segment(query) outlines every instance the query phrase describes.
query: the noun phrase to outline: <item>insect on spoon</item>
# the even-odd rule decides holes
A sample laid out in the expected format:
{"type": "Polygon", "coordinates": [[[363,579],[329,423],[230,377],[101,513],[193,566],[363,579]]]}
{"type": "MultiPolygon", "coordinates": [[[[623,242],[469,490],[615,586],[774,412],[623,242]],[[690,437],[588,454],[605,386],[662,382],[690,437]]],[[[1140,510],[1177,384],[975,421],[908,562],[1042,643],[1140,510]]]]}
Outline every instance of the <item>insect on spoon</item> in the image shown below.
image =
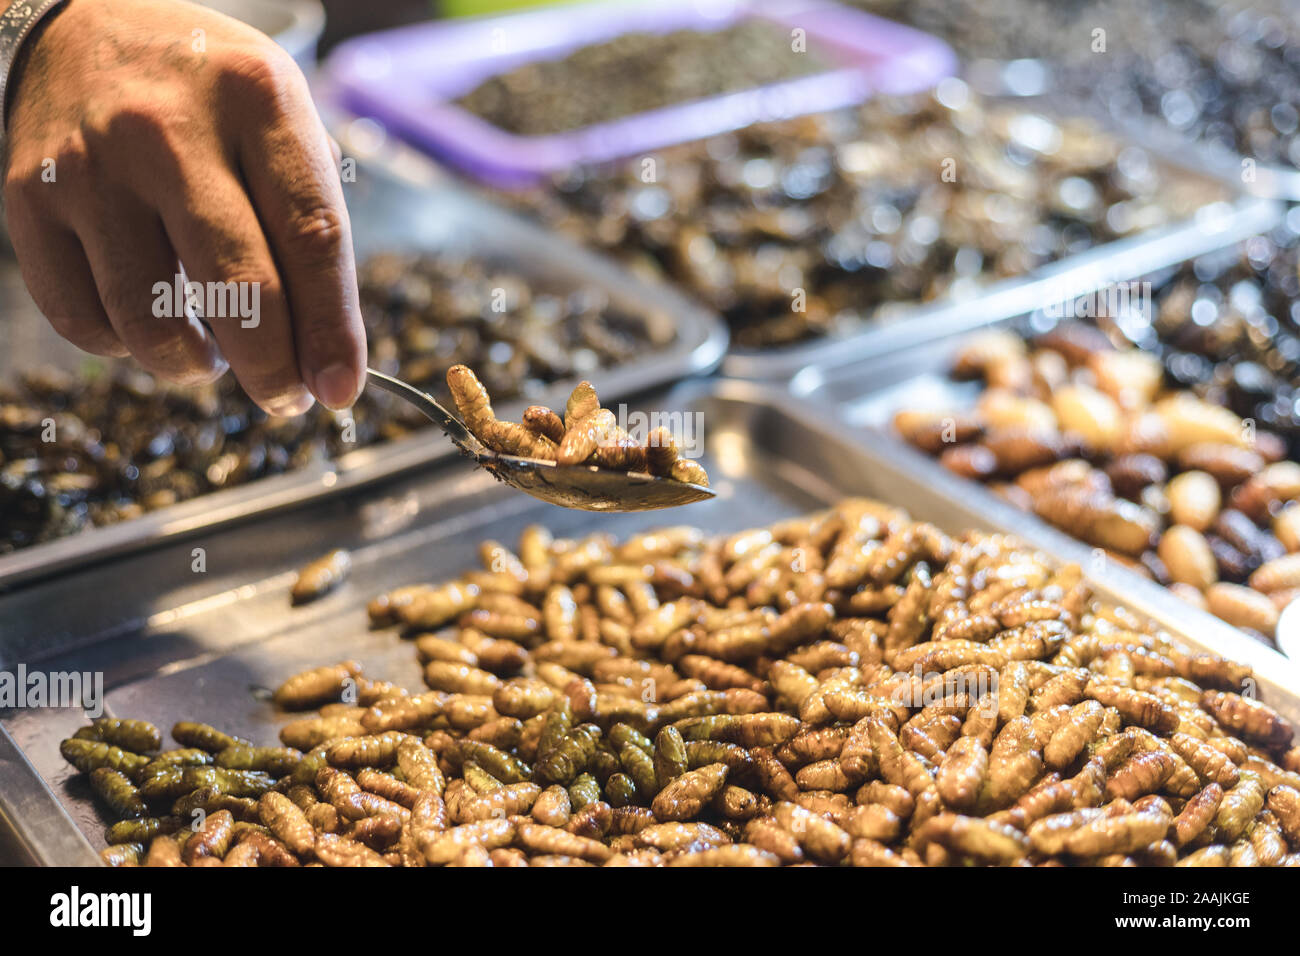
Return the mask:
{"type": "Polygon", "coordinates": [[[562,507],[591,511],[612,512],[647,511],[679,506],[715,497],[715,491],[703,486],[637,472],[624,472],[587,465],[560,466],[556,462],[500,454],[485,447],[459,418],[428,394],[399,379],[367,368],[368,380],[375,386],[410,403],[439,426],[463,452],[501,481],[534,497],[562,507]]]}

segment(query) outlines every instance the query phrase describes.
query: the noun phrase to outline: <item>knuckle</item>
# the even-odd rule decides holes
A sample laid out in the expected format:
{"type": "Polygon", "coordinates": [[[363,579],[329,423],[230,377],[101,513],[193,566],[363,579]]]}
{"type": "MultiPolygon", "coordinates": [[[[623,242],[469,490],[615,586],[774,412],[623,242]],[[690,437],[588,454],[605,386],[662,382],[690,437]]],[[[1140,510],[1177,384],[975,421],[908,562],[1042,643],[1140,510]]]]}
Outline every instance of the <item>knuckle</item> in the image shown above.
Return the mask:
{"type": "Polygon", "coordinates": [[[115,335],[100,323],[81,316],[73,316],[61,311],[46,315],[49,323],[56,333],[62,338],[85,351],[100,355],[111,356],[121,356],[128,353],[115,335]]]}
{"type": "Polygon", "coordinates": [[[103,306],[124,339],[129,341],[133,349],[146,349],[151,351],[178,337],[178,329],[168,327],[169,320],[154,316],[148,309],[148,304],[115,283],[104,284],[100,291],[103,306]]]}
{"type": "Polygon", "coordinates": [[[42,309],[43,313],[52,328],[62,337],[76,344],[77,338],[81,336],[86,322],[81,318],[61,310],[49,309],[42,309]]]}
{"type": "Polygon", "coordinates": [[[276,45],[268,41],[227,53],[218,67],[218,81],[225,91],[241,98],[250,98],[265,105],[277,105],[292,90],[296,89],[302,75],[291,57],[276,45]]]}
{"type": "Polygon", "coordinates": [[[132,313],[128,315],[116,315],[114,322],[118,335],[134,357],[150,372],[177,384],[188,384],[198,381],[210,372],[210,366],[183,333],[177,321],[132,313]]]}
{"type": "Polygon", "coordinates": [[[262,297],[278,293],[277,280],[273,272],[250,257],[239,255],[229,255],[218,259],[212,280],[224,287],[242,287],[257,290],[262,297]]]}
{"type": "Polygon", "coordinates": [[[344,248],[348,227],[345,217],[336,207],[323,203],[314,203],[289,218],[286,236],[287,250],[291,255],[303,257],[311,261],[323,262],[338,257],[344,248]]]}

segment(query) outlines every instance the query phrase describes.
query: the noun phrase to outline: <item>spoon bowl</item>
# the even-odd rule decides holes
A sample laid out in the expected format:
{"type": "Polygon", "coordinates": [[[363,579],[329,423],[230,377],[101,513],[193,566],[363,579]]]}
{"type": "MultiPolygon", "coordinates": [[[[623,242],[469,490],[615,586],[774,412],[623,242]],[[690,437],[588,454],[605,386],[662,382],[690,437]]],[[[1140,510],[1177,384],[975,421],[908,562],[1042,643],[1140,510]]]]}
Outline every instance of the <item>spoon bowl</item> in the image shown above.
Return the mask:
{"type": "Polygon", "coordinates": [[[602,512],[628,512],[664,509],[713,498],[717,494],[707,487],[643,473],[615,471],[588,465],[562,466],[550,461],[499,454],[484,446],[469,430],[461,420],[430,395],[399,379],[367,368],[367,379],[377,387],[412,404],[440,427],[462,452],[503,482],[538,499],[566,508],[602,512]]]}

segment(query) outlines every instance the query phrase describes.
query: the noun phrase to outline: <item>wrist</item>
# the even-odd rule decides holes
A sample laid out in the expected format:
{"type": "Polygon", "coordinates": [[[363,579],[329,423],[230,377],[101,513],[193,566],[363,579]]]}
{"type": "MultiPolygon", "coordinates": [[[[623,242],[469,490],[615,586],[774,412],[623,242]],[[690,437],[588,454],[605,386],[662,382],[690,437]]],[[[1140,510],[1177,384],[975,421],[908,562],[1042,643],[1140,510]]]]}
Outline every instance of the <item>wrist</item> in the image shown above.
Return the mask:
{"type": "Polygon", "coordinates": [[[4,143],[10,107],[15,97],[19,76],[28,60],[30,51],[43,30],[57,12],[66,4],[67,0],[0,0],[0,52],[0,144],[4,143]]]}

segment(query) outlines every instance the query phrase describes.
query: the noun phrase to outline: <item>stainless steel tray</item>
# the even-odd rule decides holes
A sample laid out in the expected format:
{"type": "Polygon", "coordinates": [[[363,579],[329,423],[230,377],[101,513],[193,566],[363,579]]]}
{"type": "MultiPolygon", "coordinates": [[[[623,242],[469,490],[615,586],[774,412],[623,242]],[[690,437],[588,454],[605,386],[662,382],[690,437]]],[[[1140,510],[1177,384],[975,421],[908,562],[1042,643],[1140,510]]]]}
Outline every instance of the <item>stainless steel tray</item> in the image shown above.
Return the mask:
{"type": "Polygon", "coordinates": [[[1250,195],[1289,202],[1300,200],[1300,171],[1293,167],[1267,163],[1185,136],[1172,127],[1151,116],[1116,117],[1097,103],[1079,101],[1062,95],[1050,95],[1050,99],[1091,117],[1102,126],[1146,149],[1157,157],[1176,160],[1186,167],[1218,180],[1250,195]],[[1253,165],[1248,179],[1244,176],[1248,159],[1253,165]]]}
{"type": "MultiPolygon", "coordinates": [[[[725,352],[728,336],[722,320],[668,286],[637,279],[607,260],[563,240],[469,193],[412,153],[388,148],[352,151],[347,154],[359,159],[356,181],[345,186],[358,258],[380,251],[413,249],[459,251],[509,263],[524,275],[553,288],[595,287],[605,291],[613,305],[636,315],[656,310],[676,318],[677,337],[673,345],[621,366],[602,368],[590,376],[608,406],[642,391],[714,369],[725,352]]],[[[35,578],[91,561],[116,559],[138,548],[260,514],[285,505],[330,495],[428,462],[457,455],[454,445],[428,430],[396,441],[364,447],[326,463],[195,498],[130,520],[0,556],[0,593],[35,578]]],[[[576,380],[555,382],[537,399],[501,403],[501,415],[517,419],[533,400],[560,408],[576,380]]],[[[37,357],[72,356],[71,350],[49,350],[39,334],[29,346],[37,357]]],[[[22,367],[21,357],[11,356],[8,365],[22,367]]]]}
{"type": "Polygon", "coordinates": [[[1290,201],[1300,200],[1300,170],[1290,166],[1253,161],[1252,180],[1243,179],[1245,155],[1186,136],[1156,116],[1140,112],[1118,117],[1095,99],[1062,88],[1049,60],[1028,58],[1021,60],[972,59],[964,63],[958,74],[973,87],[986,95],[1024,98],[1026,102],[1052,103],[1054,109],[1090,117],[1106,128],[1159,156],[1217,179],[1248,194],[1271,199],[1290,201]]]}
{"type": "Polygon", "coordinates": [[[1092,291],[1112,281],[1146,272],[1207,252],[1266,230],[1280,222],[1284,206],[1273,200],[1239,195],[1234,201],[1206,205],[1187,221],[1107,244],[1044,266],[1028,274],[991,283],[969,300],[943,300],[921,305],[864,328],[859,334],[825,337],[787,348],[766,350],[731,350],[722,363],[721,373],[732,378],[761,381],[792,380],[806,370],[886,354],[921,342],[936,341],[961,330],[1015,316],[1042,305],[1046,296],[1055,301],[1092,291]]]}
{"type": "MultiPolygon", "coordinates": [[[[262,525],[233,527],[207,538],[208,573],[190,574],[189,544],[174,542],[112,568],[97,567],[0,598],[0,668],[14,668],[19,660],[44,671],[102,671],[109,713],[150,719],[167,729],[180,718],[202,719],[258,740],[272,742],[283,720],[255,689],[271,687],[299,668],[347,657],[361,660],[370,674],[421,686],[414,651],[390,630],[368,631],[364,602],[392,586],[453,576],[477,563],[476,544],[487,537],[511,542],[526,523],[540,521],[564,536],[606,529],[621,536],[665,523],[665,515],[597,515],[558,509],[504,489],[487,476],[456,462],[392,480],[385,486],[320,502],[307,511],[270,514],[262,525]],[[298,564],[334,545],[352,548],[355,570],[346,585],[317,603],[291,609],[288,594],[298,564]]],[[[890,443],[851,436],[822,408],[754,383],[715,380],[688,384],[653,398],[654,408],[703,414],[706,463],[720,496],[668,517],[722,533],[773,521],[858,493],[893,502],[952,531],[968,528],[1014,531],[1031,543],[1072,561],[1090,553],[993,498],[986,502],[952,480],[934,480],[890,443]]],[[[83,722],[76,710],[19,711],[0,717],[0,818],[18,830],[17,839],[41,863],[76,863],[91,860],[105,823],[90,800],[85,781],[60,759],[57,743],[83,722]]],[[[1294,664],[1145,582],[1105,568],[1089,577],[1103,598],[1127,604],[1193,644],[1250,663],[1259,675],[1263,697],[1294,719],[1300,719],[1300,672],[1294,664]]]]}
{"type": "Polygon", "coordinates": [[[785,348],[754,350],[732,348],[720,369],[728,377],[760,381],[788,380],[810,366],[879,354],[919,339],[934,340],[968,317],[975,323],[1036,308],[1047,290],[1059,297],[1083,294],[1121,275],[1125,277],[1193,256],[1269,228],[1282,213],[1281,206],[1264,185],[1264,172],[1252,189],[1235,177],[1197,151],[1183,148],[1140,123],[1123,128],[1074,101],[1041,90],[1019,91],[970,76],[972,69],[982,65],[996,77],[1004,74],[1009,63],[979,61],[965,66],[961,75],[990,102],[1013,105],[1049,116],[1089,119],[1120,141],[1146,149],[1162,168],[1162,176],[1203,180],[1208,190],[1226,191],[1227,199],[1205,205],[1184,221],[1099,246],[1084,253],[1049,263],[1024,275],[989,283],[965,301],[942,299],[901,310],[884,321],[867,321],[859,332],[823,337],[785,348]]]}
{"type": "Polygon", "coordinates": [[[790,377],[791,393],[835,406],[840,418],[854,425],[886,426],[895,408],[887,406],[906,397],[934,406],[974,397],[973,385],[952,382],[946,374],[954,356],[972,334],[987,329],[1026,324],[1033,313],[1119,282],[1157,280],[1198,256],[1224,251],[1245,240],[1283,224],[1286,207],[1272,201],[1249,201],[1210,231],[1201,232],[1195,224],[1181,227],[1155,241],[1138,241],[1109,255],[1098,249],[1026,284],[983,298],[968,306],[937,310],[926,322],[885,329],[870,342],[851,341],[790,377]],[[907,396],[891,394],[891,389],[914,388],[907,396]],[[925,378],[914,386],[906,383],[925,378]]]}

